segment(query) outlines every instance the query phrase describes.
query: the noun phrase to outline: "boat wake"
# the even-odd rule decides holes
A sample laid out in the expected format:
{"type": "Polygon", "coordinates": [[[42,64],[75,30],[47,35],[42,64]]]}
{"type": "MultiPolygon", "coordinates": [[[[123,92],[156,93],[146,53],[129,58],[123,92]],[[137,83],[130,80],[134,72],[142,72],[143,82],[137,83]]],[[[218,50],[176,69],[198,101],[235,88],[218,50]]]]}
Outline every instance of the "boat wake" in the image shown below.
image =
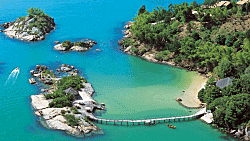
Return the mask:
{"type": "Polygon", "coordinates": [[[18,67],[14,69],[11,73],[6,81],[5,85],[9,83],[9,82],[13,82],[11,83],[14,84],[18,76],[20,71],[18,67]]]}

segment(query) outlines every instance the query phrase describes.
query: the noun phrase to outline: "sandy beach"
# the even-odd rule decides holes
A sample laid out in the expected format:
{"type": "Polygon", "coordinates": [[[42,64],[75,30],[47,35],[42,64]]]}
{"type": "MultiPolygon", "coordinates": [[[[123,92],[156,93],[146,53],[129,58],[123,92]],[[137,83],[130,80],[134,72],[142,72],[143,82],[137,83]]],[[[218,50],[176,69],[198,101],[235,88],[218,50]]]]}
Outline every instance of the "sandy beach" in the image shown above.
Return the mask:
{"type": "Polygon", "coordinates": [[[198,98],[198,93],[200,89],[204,88],[208,79],[208,78],[205,77],[200,75],[196,75],[198,76],[193,77],[193,81],[190,84],[189,88],[185,90],[184,91],[186,92],[181,92],[182,94],[178,97],[182,99],[181,103],[187,107],[199,107],[201,103],[201,102],[198,98]]]}

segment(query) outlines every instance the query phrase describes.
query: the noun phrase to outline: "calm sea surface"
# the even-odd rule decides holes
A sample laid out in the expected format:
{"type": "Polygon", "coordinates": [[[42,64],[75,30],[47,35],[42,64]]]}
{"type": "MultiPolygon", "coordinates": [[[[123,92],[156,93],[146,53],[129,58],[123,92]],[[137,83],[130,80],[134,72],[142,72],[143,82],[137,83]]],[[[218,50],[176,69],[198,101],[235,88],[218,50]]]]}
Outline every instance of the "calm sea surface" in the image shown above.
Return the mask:
{"type": "Polygon", "coordinates": [[[103,129],[104,134],[98,135],[93,135],[83,138],[74,138],[61,131],[49,130],[40,125],[37,118],[33,113],[30,103],[30,95],[32,95],[40,93],[39,86],[29,84],[28,79],[31,77],[29,72],[37,64],[49,65],[50,69],[54,69],[63,63],[73,65],[81,71],[81,75],[87,78],[95,89],[94,99],[101,103],[105,103],[107,108],[106,112],[99,112],[95,113],[101,118],[126,119],[137,119],[169,116],[188,115],[196,112],[196,110],[190,111],[180,106],[174,100],[177,95],[183,90],[188,88],[193,77],[199,77],[194,72],[190,72],[169,66],[151,63],[138,58],[122,53],[118,48],[117,41],[122,38],[125,22],[131,20],[135,15],[140,7],[144,4],[150,12],[155,6],[166,6],[172,3],[181,3],[184,1],[142,0],[128,0],[124,1],[112,0],[58,0],[54,1],[48,0],[35,1],[19,0],[0,0],[0,24],[6,22],[13,21],[20,16],[26,16],[26,10],[32,7],[37,7],[42,9],[55,19],[56,27],[55,31],[46,36],[46,40],[37,42],[23,42],[11,39],[0,33],[0,121],[0,141],[40,141],[44,140],[48,141],[77,140],[117,140],[121,141],[126,140],[139,140],[143,141],[162,140],[205,140],[209,141],[214,140],[235,140],[219,132],[208,125],[198,120],[187,122],[172,123],[178,128],[174,130],[169,128],[164,124],[159,124],[155,126],[127,126],[97,125],[103,129]],[[66,40],[77,41],[84,38],[89,38],[99,42],[92,49],[83,53],[75,52],[64,53],[53,50],[54,43],[52,42],[57,40],[62,41],[66,40]],[[16,80],[10,79],[5,86],[6,81],[11,72],[15,67],[19,67],[21,71],[16,80]],[[99,52],[95,50],[96,48],[103,50],[99,52]]]}

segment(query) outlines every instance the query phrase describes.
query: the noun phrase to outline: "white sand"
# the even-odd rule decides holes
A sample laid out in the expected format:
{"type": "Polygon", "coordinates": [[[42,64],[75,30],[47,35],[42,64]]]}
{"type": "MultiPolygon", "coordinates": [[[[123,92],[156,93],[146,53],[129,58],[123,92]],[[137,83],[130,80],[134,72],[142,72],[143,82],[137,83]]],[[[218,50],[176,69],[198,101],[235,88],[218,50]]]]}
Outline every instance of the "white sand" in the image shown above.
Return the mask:
{"type": "Polygon", "coordinates": [[[187,90],[185,90],[184,94],[181,96],[180,97],[182,100],[182,104],[188,107],[199,107],[201,103],[201,102],[198,98],[198,94],[199,90],[200,90],[205,87],[206,83],[208,79],[209,78],[207,78],[203,76],[197,76],[196,78],[195,76],[189,87],[187,90]]]}

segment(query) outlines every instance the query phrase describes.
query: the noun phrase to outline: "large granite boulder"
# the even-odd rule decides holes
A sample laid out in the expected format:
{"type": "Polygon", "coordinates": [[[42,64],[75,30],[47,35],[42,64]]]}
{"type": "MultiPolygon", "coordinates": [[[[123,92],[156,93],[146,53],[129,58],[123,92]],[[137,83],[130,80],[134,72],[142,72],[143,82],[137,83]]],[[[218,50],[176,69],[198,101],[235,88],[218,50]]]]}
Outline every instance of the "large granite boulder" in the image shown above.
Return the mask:
{"type": "Polygon", "coordinates": [[[58,44],[54,46],[54,49],[60,51],[66,51],[67,49],[67,48],[62,46],[62,44],[58,44]]]}
{"type": "Polygon", "coordinates": [[[69,49],[71,50],[81,52],[88,50],[88,48],[84,47],[76,46],[74,46],[69,49]]]}
{"type": "Polygon", "coordinates": [[[34,109],[39,110],[44,109],[49,107],[49,105],[50,101],[45,99],[45,96],[42,94],[38,95],[31,95],[31,101],[32,99],[31,105],[32,105],[34,109]]]}
{"type": "Polygon", "coordinates": [[[34,78],[30,78],[29,81],[30,84],[36,84],[37,83],[35,79],[34,78]]]}

